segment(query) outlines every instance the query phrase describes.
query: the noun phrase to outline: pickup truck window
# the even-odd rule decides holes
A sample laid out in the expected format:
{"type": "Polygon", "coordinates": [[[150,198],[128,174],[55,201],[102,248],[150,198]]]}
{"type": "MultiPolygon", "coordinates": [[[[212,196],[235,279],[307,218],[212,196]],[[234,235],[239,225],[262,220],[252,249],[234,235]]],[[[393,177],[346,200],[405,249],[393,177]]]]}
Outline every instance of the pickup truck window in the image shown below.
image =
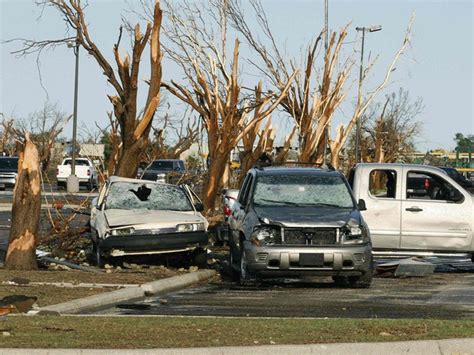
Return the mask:
{"type": "MultiPolygon", "coordinates": [[[[76,159],[75,162],[76,165],[79,166],[88,166],[90,165],[88,161],[83,159],[76,159]]],[[[72,159],[66,159],[63,164],[64,165],[72,165],[72,159]]]]}
{"type": "Polygon", "coordinates": [[[244,197],[245,194],[247,189],[247,185],[249,184],[250,178],[251,175],[249,174],[248,173],[242,185],[242,187],[239,192],[238,201],[241,205],[243,205],[244,197]]]}
{"type": "Polygon", "coordinates": [[[369,177],[369,189],[370,193],[373,197],[380,198],[395,198],[396,194],[396,190],[397,176],[395,170],[383,169],[377,169],[371,171],[369,177]]]}
{"type": "Polygon", "coordinates": [[[406,191],[406,195],[407,199],[439,200],[449,201],[453,192],[458,191],[451,184],[439,176],[428,172],[421,172],[418,171],[414,172],[408,172],[407,176],[406,191]]]}
{"type": "Polygon", "coordinates": [[[354,204],[348,187],[343,179],[337,176],[313,175],[277,175],[259,176],[257,180],[253,201],[255,205],[262,206],[299,206],[303,207],[314,206],[318,206],[344,208],[354,208],[354,204]]]}

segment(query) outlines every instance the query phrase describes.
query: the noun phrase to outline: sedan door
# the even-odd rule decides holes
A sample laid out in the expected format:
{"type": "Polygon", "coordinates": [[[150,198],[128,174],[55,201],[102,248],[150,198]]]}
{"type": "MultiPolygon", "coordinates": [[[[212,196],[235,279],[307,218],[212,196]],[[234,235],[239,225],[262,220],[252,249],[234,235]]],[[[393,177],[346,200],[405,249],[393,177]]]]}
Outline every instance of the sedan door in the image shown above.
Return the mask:
{"type": "Polygon", "coordinates": [[[431,251],[445,251],[462,252],[470,249],[472,238],[472,200],[466,192],[449,177],[431,171],[406,167],[404,171],[404,198],[402,202],[402,221],[401,248],[431,251]]]}

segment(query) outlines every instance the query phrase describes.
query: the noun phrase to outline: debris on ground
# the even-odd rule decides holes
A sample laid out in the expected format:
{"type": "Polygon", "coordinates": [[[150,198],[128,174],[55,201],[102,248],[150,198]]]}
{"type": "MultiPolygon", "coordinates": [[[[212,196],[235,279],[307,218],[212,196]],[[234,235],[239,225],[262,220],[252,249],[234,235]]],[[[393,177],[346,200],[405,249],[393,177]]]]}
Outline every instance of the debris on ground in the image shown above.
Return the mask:
{"type": "Polygon", "coordinates": [[[33,296],[17,295],[10,295],[12,296],[7,296],[1,299],[0,300],[0,307],[3,309],[9,309],[12,311],[8,313],[26,313],[30,310],[36,305],[37,297],[33,296]]]}
{"type": "Polygon", "coordinates": [[[436,265],[419,258],[413,257],[414,258],[409,258],[397,260],[377,265],[376,268],[377,276],[382,277],[423,277],[431,275],[435,272],[436,265]]]}

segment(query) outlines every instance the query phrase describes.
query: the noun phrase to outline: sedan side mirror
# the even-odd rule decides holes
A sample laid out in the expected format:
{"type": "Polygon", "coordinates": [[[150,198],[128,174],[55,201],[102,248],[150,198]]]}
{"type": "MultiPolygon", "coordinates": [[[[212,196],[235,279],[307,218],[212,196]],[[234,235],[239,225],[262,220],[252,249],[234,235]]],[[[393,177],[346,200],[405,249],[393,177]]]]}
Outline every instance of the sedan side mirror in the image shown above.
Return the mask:
{"type": "Polygon", "coordinates": [[[357,206],[360,211],[364,211],[367,210],[366,204],[364,200],[363,199],[359,199],[358,202],[357,206]]]}
{"type": "Polygon", "coordinates": [[[194,206],[197,212],[203,212],[204,210],[204,205],[201,203],[196,203],[194,206]]]}

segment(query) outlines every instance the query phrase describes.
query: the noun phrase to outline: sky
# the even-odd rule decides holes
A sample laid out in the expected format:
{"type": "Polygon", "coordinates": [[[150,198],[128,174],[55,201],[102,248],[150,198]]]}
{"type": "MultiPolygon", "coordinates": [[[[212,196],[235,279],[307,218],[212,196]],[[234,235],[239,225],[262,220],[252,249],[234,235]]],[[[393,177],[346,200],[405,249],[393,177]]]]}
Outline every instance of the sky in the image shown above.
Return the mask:
{"type": "MultiPolygon", "coordinates": [[[[381,25],[382,31],[367,34],[365,40],[365,60],[378,58],[367,80],[367,89],[375,87],[382,78],[388,65],[401,44],[410,16],[415,16],[410,47],[397,64],[389,85],[378,98],[382,102],[385,95],[402,87],[409,91],[413,101],[419,97],[423,99],[424,109],[417,119],[422,123],[422,133],[415,140],[417,149],[421,151],[438,148],[452,149],[455,145],[453,138],[456,133],[474,134],[473,33],[474,1],[376,0],[329,0],[329,29],[335,31],[349,24],[345,53],[354,53],[354,58],[359,58],[360,36],[354,27],[381,25]]],[[[10,53],[22,46],[17,42],[3,42],[16,38],[40,40],[65,37],[66,26],[57,12],[49,8],[43,11],[31,0],[0,0],[0,111],[7,117],[25,118],[30,113],[40,109],[47,98],[58,105],[64,112],[72,113],[74,89],[74,52],[65,46],[43,52],[38,63],[35,55],[19,58],[10,53]],[[41,70],[42,83],[47,92],[41,87],[38,65],[41,70]]],[[[300,57],[302,49],[319,34],[324,24],[324,0],[265,0],[263,4],[275,37],[291,56],[300,57]]],[[[114,94],[94,60],[83,51],[80,55],[78,125],[94,131],[96,121],[103,128],[108,122],[107,113],[112,108],[106,94],[114,94]]],[[[90,0],[86,13],[92,35],[102,52],[113,62],[112,48],[117,38],[122,15],[131,16],[126,10],[137,4],[138,0],[90,0]]],[[[352,89],[346,103],[336,113],[333,123],[347,123],[356,94],[352,89]]],[[[163,65],[164,80],[173,79],[183,84],[182,75],[175,66],[165,61],[163,65]]],[[[257,79],[255,69],[242,58],[240,69],[250,81],[257,79]]],[[[174,114],[179,117],[185,109],[172,98],[168,98],[174,114]]],[[[242,43],[241,57],[256,60],[255,55],[242,43]]],[[[350,84],[356,86],[358,70],[354,70],[350,84]]],[[[70,136],[72,129],[70,123],[63,134],[70,136]]],[[[141,78],[146,79],[145,66],[141,78]]],[[[246,0],[242,0],[244,7],[248,5],[246,0]]],[[[285,124],[280,130],[283,136],[285,124]]]]}

